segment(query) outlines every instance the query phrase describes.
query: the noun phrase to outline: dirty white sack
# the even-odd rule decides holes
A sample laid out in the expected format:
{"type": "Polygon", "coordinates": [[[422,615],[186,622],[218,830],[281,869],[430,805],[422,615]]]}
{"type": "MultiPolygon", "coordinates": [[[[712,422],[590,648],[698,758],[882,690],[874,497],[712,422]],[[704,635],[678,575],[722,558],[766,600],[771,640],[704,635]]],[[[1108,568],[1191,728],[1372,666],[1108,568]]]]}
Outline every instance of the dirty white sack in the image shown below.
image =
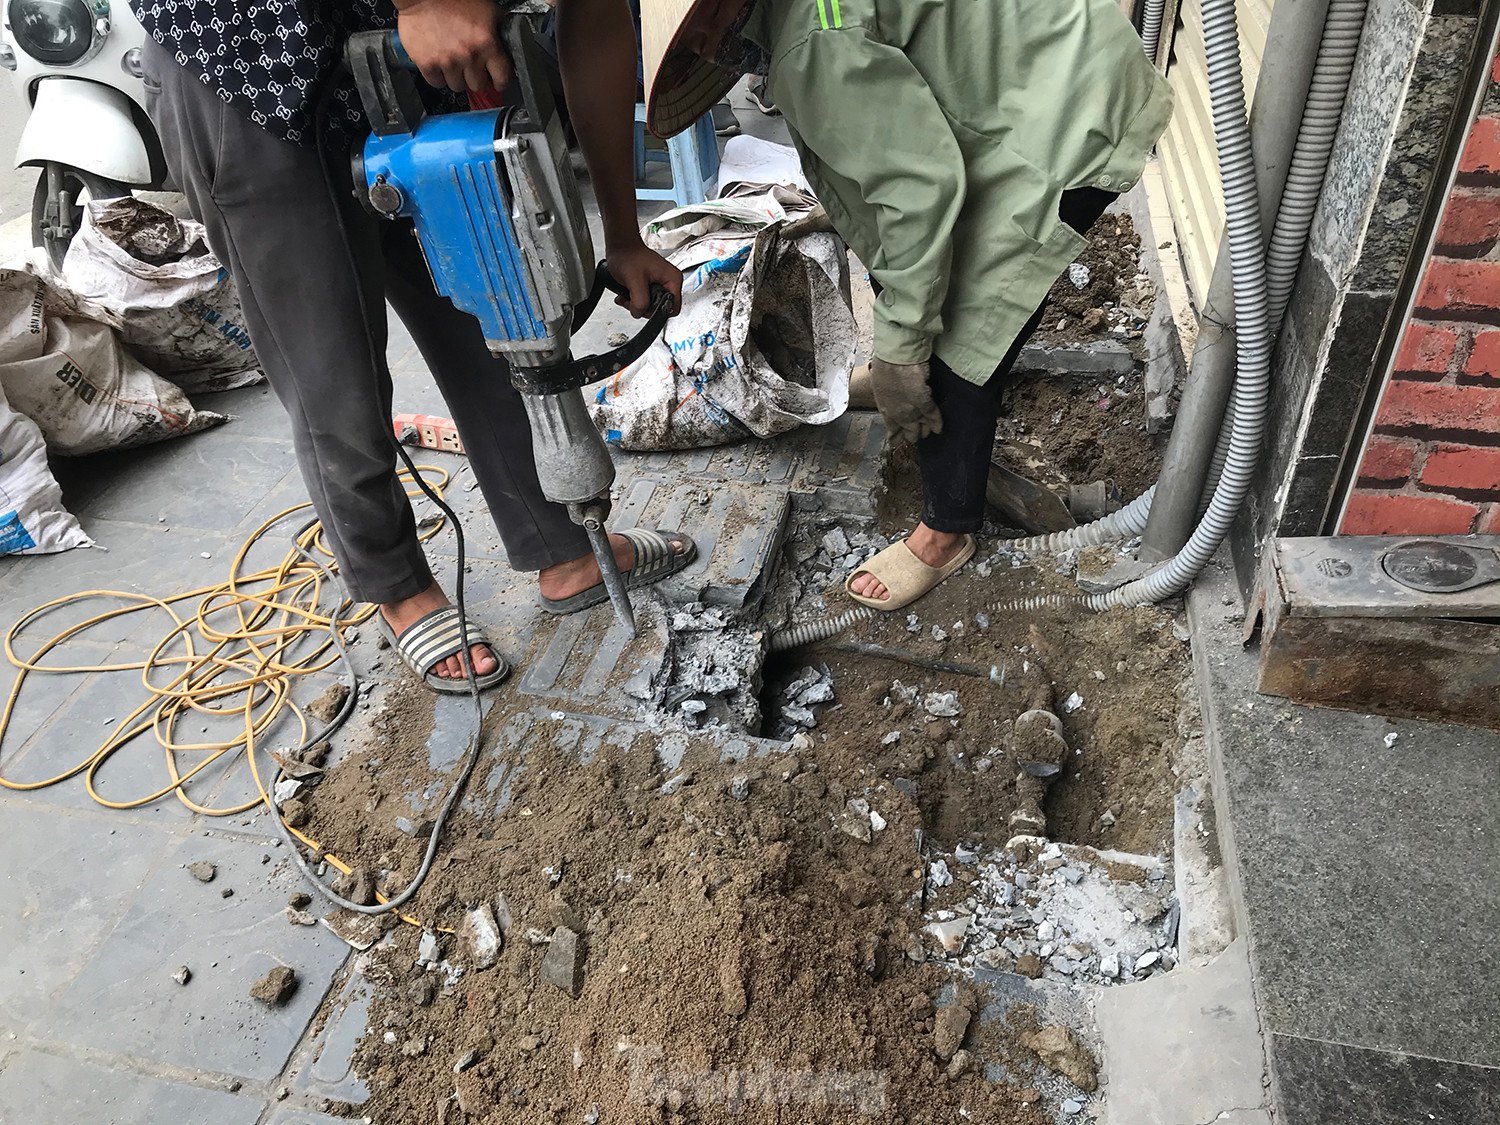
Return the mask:
{"type": "Polygon", "coordinates": [[[0,383],[12,408],[27,416],[40,429],[51,453],[77,455],[136,446],[196,432],[227,419],[221,414],[196,410],[181,389],[145,368],[123,348],[114,330],[98,321],[43,314],[49,289],[37,277],[17,271],[0,270],[0,383]]]}
{"type": "Polygon", "coordinates": [[[821,425],[844,413],[858,333],[841,281],[848,262],[841,243],[831,234],[806,235],[792,244],[779,236],[783,221],[809,209],[808,197],[779,187],[759,195],[710,201],[668,212],[647,226],[646,241],[684,270],[683,308],[640,359],[590,392],[590,414],[609,442],[631,450],[687,449],[723,444],[753,436],[766,438],[804,424],[821,425]]]}
{"type": "Polygon", "coordinates": [[[140,199],[124,198],[87,203],[82,226],[69,249],[60,275],[48,278],[67,310],[115,327],[127,348],[145,365],[191,393],[218,391],[259,382],[261,377],[233,281],[207,246],[202,225],[140,199]]]}
{"type": "Polygon", "coordinates": [[[0,387],[0,555],[52,553],[93,544],[63,504],[61,490],[49,468],[42,436],[36,425],[9,405],[0,387]]]}

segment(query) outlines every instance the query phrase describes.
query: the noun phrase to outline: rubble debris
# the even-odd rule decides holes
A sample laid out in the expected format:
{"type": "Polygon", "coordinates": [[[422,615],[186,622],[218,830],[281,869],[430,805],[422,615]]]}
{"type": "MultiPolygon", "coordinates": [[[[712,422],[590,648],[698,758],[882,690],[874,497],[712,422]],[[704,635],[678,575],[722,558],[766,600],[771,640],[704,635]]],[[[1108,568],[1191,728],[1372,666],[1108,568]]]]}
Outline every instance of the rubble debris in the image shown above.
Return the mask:
{"type": "Polygon", "coordinates": [[[442,961],[442,940],[437,933],[430,931],[424,931],[419,941],[417,956],[417,965],[428,968],[435,968],[442,961]]]}
{"type": "Polygon", "coordinates": [[[436,998],[438,989],[437,981],[431,975],[424,975],[409,983],[406,989],[405,994],[409,1002],[415,1006],[422,1007],[430,1006],[436,998]]]}
{"type": "Polygon", "coordinates": [[[491,907],[487,902],[466,912],[458,924],[456,937],[459,960],[465,969],[480,971],[493,967],[503,947],[503,937],[491,907]]]}
{"type": "Polygon", "coordinates": [[[934,1052],[945,1062],[952,1059],[960,1047],[967,1033],[972,1017],[972,1010],[968,1003],[958,997],[937,1009],[934,1021],[933,1036],[934,1052]]]}
{"type": "Polygon", "coordinates": [[[750,793],[750,781],[747,775],[739,774],[732,778],[726,792],[731,799],[742,802],[748,798],[750,793]]]}
{"type": "Polygon", "coordinates": [[[962,714],[962,708],[956,691],[929,692],[923,700],[923,708],[928,715],[934,718],[949,718],[956,717],[962,714]]]}
{"type": "Polygon", "coordinates": [[[288,922],[294,925],[309,926],[317,924],[318,920],[316,916],[305,910],[301,910],[288,906],[282,911],[288,922]]]}
{"type": "Polygon", "coordinates": [[[184,965],[179,967],[173,974],[173,979],[181,986],[186,986],[192,978],[192,973],[190,968],[184,965]]]}
{"type": "Polygon", "coordinates": [[[974,1057],[972,1053],[965,1049],[959,1049],[953,1053],[945,1074],[950,1081],[956,1081],[969,1071],[973,1065],[974,1057]]]}
{"type": "Polygon", "coordinates": [[[312,896],[308,892],[302,891],[297,891],[289,895],[288,902],[289,907],[296,910],[302,910],[307,908],[312,902],[312,896]]]}
{"type": "Polygon", "coordinates": [[[1098,1088],[1097,1063],[1087,1048],[1068,1027],[1060,1025],[1050,1025],[1024,1035],[1021,1042],[1034,1053],[1048,1069],[1065,1077],[1081,1090],[1091,1093],[1098,1088]]]}
{"type": "Polygon", "coordinates": [[[335,882],[334,893],[356,905],[367,906],[376,904],[376,886],[373,872],[364,867],[355,867],[335,882]]]}
{"type": "Polygon", "coordinates": [[[1067,1098],[1061,1104],[1061,1108],[1063,1113],[1070,1116],[1081,1113],[1086,1103],[1078,1098],[1067,1098]]]}
{"type": "Polygon", "coordinates": [[[425,840],[431,837],[436,822],[430,818],[413,818],[401,816],[394,819],[394,826],[405,835],[418,840],[425,840]]]}
{"type": "Polygon", "coordinates": [[[340,908],[321,919],[323,926],[357,951],[364,951],[372,947],[382,936],[380,921],[377,917],[340,908]]]}
{"type": "Polygon", "coordinates": [[[350,694],[350,685],[340,680],[331,684],[317,697],[308,704],[306,709],[315,718],[324,724],[331,723],[338,715],[344,706],[350,694]]]}
{"type": "Polygon", "coordinates": [[[311,818],[311,810],[307,803],[297,798],[291,798],[280,805],[280,813],[285,824],[291,828],[300,828],[305,826],[311,818]]]}
{"type": "Polygon", "coordinates": [[[951,954],[956,953],[962,948],[965,936],[972,920],[969,915],[961,915],[950,920],[930,923],[926,928],[927,932],[933,935],[945,951],[951,954]]]}
{"type": "Polygon", "coordinates": [[[455,1074],[460,1074],[476,1065],[480,1060],[481,1056],[479,1051],[475,1049],[469,1049],[455,1058],[452,1069],[455,1074]]]}
{"type": "Polygon", "coordinates": [[[938,898],[925,913],[925,920],[942,924],[960,914],[972,919],[961,948],[945,951],[947,961],[957,970],[994,963],[984,955],[998,948],[1015,959],[1015,972],[1035,979],[1045,975],[1098,984],[1122,983],[1164,970],[1172,955],[1169,921],[1174,890],[1159,859],[1019,837],[979,859],[977,877],[962,899],[938,898]]]}
{"type": "Polygon", "coordinates": [[[279,1007],[286,1003],[296,991],[299,983],[295,970],[288,966],[278,964],[271,969],[251,987],[250,994],[252,998],[270,1007],[279,1007]]]}
{"type": "Polygon", "coordinates": [[[540,974],[541,979],[576,999],[581,991],[583,980],[584,949],[579,934],[565,926],[559,925],[554,929],[541,965],[540,974]]]}
{"type": "Polygon", "coordinates": [[[931,887],[938,889],[951,885],[953,881],[951,872],[945,860],[939,859],[931,863],[928,870],[928,881],[931,887]]]}
{"type": "Polygon", "coordinates": [[[217,875],[217,866],[211,862],[199,860],[187,864],[186,869],[200,883],[211,883],[217,875]]]}

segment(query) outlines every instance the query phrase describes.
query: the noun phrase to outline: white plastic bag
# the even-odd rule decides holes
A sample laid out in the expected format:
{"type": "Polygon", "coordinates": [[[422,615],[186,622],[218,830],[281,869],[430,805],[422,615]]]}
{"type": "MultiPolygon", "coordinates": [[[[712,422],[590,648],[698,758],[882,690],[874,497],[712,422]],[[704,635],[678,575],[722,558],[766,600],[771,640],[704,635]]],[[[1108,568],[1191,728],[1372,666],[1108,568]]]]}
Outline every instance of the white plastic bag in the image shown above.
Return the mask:
{"type": "Polygon", "coordinates": [[[228,420],[224,415],[195,409],[182,390],[148,370],[122,349],[112,329],[95,321],[49,317],[45,320],[47,337],[45,353],[35,358],[0,365],[0,383],[12,405],[36,423],[53,453],[72,456],[132,447],[190,434],[228,420]]]}
{"type": "Polygon", "coordinates": [[[832,234],[807,235],[793,243],[780,238],[780,224],[789,216],[788,205],[805,212],[808,198],[784,188],[757,195],[712,201],[668,212],[647,227],[647,242],[684,270],[683,308],[642,358],[591,392],[591,417],[610,442],[631,450],[687,449],[722,444],[752,436],[766,438],[804,424],[823,425],[844,413],[858,334],[853,315],[841,292],[841,276],[848,266],[842,246],[832,234]]]}
{"type": "Polygon", "coordinates": [[[60,277],[50,278],[73,311],[116,328],[125,345],[143,364],[191,393],[217,391],[259,382],[261,377],[233,282],[206,245],[203,226],[133,196],[87,203],[83,224],[69,249],[60,277]]]}
{"type": "Polygon", "coordinates": [[[93,544],[74,518],[64,507],[60,488],[48,467],[42,435],[34,423],[11,407],[0,388],[0,555],[52,553],[93,544]]]}

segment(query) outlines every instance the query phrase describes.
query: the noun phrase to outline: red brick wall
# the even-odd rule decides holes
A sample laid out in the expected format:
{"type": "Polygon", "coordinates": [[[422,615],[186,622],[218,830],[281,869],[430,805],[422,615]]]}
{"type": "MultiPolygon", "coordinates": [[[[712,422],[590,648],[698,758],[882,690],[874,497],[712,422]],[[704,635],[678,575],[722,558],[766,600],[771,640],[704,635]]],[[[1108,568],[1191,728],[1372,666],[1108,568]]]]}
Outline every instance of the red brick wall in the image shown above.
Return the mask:
{"type": "Polygon", "coordinates": [[[1500,533],[1500,58],[1496,59],[1489,97],[1466,142],[1456,184],[1446,204],[1432,255],[1426,264],[1413,315],[1406,328],[1340,528],[1342,535],[1500,533]]]}

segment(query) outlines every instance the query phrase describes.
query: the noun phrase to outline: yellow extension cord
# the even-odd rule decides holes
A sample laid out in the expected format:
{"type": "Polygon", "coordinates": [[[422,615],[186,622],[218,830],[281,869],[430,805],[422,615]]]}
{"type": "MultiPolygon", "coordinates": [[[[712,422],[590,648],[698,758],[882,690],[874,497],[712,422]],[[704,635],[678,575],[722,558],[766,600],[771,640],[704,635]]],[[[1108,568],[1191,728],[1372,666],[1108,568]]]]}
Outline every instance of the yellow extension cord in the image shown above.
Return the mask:
{"type": "MultiPolygon", "coordinates": [[[[17,672],[0,714],[0,753],[24,685],[32,674],[67,675],[139,670],[146,697],[89,755],[54,777],[22,782],[0,775],[0,787],[17,792],[37,791],[82,774],[90,797],[104,808],[129,811],[173,795],[191,811],[212,817],[237,816],[264,804],[271,815],[281,818],[255,760],[259,740],[290,712],[299,728],[298,744],[308,743],[309,719],[292,695],[297,678],[328,670],[343,657],[342,630],[368,620],[376,610],[371,604],[356,608],[343,599],[331,615],[320,611],[326,577],[336,568],[316,520],[303,528],[278,564],[246,573],[246,558],[274,526],[312,507],[305,503],[286,509],[259,526],[239,547],[225,581],[160,598],[131,592],[92,589],[57,598],[24,614],[5,634],[5,654],[17,672]],[[93,665],[45,664],[43,659],[68,641],[106,622],[154,608],[167,614],[173,624],[143,660],[93,665]],[[149,730],[164,753],[168,783],[152,793],[126,800],[107,799],[96,787],[96,776],[106,761],[149,730]],[[208,808],[189,797],[187,783],[221,759],[239,753],[248,763],[259,797],[234,806],[208,808]],[[51,612],[95,599],[128,603],[86,619],[45,640],[29,658],[17,655],[17,641],[28,625],[51,612]],[[230,742],[198,742],[179,739],[179,725],[194,716],[242,717],[243,732],[230,742]],[[172,607],[184,603],[192,607],[185,617],[172,607]]],[[[289,834],[346,876],[352,867],[335,855],[324,853],[317,841],[287,824],[289,834]]],[[[416,468],[440,497],[451,475],[440,467],[423,465],[416,468]]],[[[411,498],[423,496],[409,472],[399,473],[411,498]]],[[[418,534],[424,543],[443,529],[442,520],[418,534]]],[[[422,924],[402,913],[404,922],[422,924]]]]}

